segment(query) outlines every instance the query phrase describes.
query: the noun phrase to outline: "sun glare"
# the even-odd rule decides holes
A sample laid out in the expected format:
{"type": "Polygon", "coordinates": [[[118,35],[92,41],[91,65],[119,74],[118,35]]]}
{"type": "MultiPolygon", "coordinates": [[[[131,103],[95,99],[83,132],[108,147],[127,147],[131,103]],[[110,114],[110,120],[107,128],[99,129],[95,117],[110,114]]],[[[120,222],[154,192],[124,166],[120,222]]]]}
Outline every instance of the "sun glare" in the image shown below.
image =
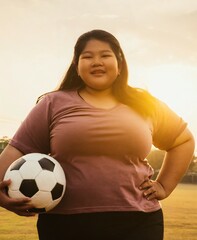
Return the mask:
{"type": "Polygon", "coordinates": [[[141,68],[140,78],[144,78],[143,79],[142,87],[146,89],[152,93],[155,96],[166,103],[175,111],[182,116],[187,119],[192,115],[195,114],[193,110],[193,105],[197,100],[196,94],[197,84],[196,80],[197,76],[196,70],[190,66],[181,65],[177,65],[161,65],[156,67],[146,68],[141,68]]]}

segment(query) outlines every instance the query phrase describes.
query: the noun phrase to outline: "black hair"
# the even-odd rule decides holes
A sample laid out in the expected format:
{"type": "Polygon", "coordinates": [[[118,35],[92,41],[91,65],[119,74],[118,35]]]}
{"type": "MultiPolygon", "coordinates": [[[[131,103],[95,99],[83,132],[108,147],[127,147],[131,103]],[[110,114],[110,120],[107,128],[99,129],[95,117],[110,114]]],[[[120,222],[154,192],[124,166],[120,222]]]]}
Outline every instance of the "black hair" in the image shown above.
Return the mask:
{"type": "Polygon", "coordinates": [[[78,76],[77,69],[80,54],[81,54],[85,47],[88,41],[94,39],[99,40],[105,42],[109,44],[117,59],[118,64],[120,71],[120,73],[113,84],[112,89],[114,95],[118,101],[129,106],[140,114],[144,117],[148,117],[153,113],[155,104],[155,98],[151,94],[146,91],[142,89],[136,88],[129,86],[128,81],[128,69],[126,60],[123,52],[118,40],[110,33],[106,31],[97,29],[85,33],[79,37],[75,45],[74,50],[74,55],[71,63],[64,77],[57,90],[79,90],[85,86],[83,80],[78,76]]]}

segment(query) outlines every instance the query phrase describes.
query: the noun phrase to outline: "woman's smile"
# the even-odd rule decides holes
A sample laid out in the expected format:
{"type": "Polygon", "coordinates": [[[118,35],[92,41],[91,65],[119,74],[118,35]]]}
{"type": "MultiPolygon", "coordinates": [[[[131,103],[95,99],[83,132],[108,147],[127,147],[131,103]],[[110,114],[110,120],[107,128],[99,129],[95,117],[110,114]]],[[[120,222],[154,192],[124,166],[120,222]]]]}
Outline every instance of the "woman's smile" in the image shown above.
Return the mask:
{"type": "Polygon", "coordinates": [[[99,69],[95,69],[90,72],[90,73],[95,76],[99,76],[97,77],[102,76],[107,72],[105,70],[99,69]]]}

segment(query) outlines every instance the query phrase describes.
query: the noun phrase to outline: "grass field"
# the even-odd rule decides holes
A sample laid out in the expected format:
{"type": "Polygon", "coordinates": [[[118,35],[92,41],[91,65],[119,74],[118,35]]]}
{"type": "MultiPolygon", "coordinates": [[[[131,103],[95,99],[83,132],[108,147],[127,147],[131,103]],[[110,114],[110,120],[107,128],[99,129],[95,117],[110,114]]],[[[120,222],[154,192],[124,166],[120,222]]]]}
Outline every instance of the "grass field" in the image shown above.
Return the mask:
{"type": "MultiPolygon", "coordinates": [[[[170,197],[162,201],[165,223],[165,240],[197,240],[197,185],[185,184],[179,184],[179,185],[170,197]]],[[[20,217],[5,210],[0,207],[0,240],[38,240],[36,229],[36,217],[30,218],[20,217]]]]}
{"type": "Polygon", "coordinates": [[[171,195],[166,199],[162,201],[165,223],[165,240],[197,240],[197,185],[185,184],[180,184],[171,195]]]}

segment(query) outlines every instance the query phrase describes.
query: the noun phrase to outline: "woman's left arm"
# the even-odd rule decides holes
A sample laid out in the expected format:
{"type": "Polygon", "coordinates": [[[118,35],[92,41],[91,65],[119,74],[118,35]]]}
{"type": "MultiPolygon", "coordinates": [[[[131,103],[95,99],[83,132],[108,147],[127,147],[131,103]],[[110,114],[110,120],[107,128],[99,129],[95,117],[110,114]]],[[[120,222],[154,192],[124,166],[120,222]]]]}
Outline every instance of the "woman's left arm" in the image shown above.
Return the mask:
{"type": "Polygon", "coordinates": [[[156,180],[145,181],[145,182],[141,184],[140,188],[143,192],[144,196],[149,200],[155,199],[161,200],[169,196],[172,191],[173,191],[184,175],[188,168],[191,162],[194,152],[195,145],[193,136],[191,132],[186,128],[179,136],[171,147],[166,153],[162,166],[156,180]]]}

